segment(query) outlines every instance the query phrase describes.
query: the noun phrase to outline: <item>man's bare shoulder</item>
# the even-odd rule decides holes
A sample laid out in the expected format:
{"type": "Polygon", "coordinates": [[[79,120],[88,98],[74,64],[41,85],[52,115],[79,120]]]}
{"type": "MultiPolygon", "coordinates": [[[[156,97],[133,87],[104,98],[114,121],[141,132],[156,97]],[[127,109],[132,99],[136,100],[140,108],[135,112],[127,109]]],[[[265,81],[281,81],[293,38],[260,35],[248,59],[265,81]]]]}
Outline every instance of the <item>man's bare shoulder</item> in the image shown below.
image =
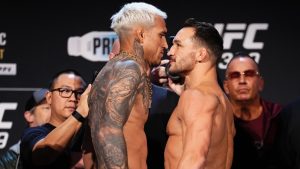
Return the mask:
{"type": "Polygon", "coordinates": [[[132,70],[130,69],[138,71],[139,75],[140,73],[140,65],[135,61],[131,59],[121,59],[119,60],[112,60],[107,63],[104,68],[110,70],[108,69],[113,70],[117,70],[121,71],[126,70],[132,70]]]}
{"type": "Polygon", "coordinates": [[[112,82],[109,80],[116,80],[122,78],[131,76],[136,77],[140,77],[141,75],[141,70],[139,64],[133,60],[129,59],[125,60],[123,59],[121,60],[112,60],[106,63],[106,64],[101,70],[97,76],[93,85],[99,85],[103,84],[103,82],[112,82]]]}
{"type": "Polygon", "coordinates": [[[198,89],[194,88],[196,89],[187,89],[182,93],[180,97],[183,101],[187,100],[190,101],[194,101],[199,103],[212,102],[219,102],[219,100],[217,94],[210,92],[205,91],[205,90],[198,89]]]}
{"type": "Polygon", "coordinates": [[[98,74],[94,81],[92,86],[93,86],[89,96],[89,105],[93,105],[94,102],[99,102],[99,100],[101,100],[105,101],[107,96],[111,96],[107,94],[109,94],[113,95],[120,94],[123,92],[127,92],[130,93],[136,89],[139,84],[140,84],[142,76],[140,67],[139,66],[134,60],[128,60],[130,59],[124,60],[114,60],[114,59],[110,61],[106,63],[106,64],[101,70],[98,74]]]}
{"type": "Polygon", "coordinates": [[[183,106],[186,109],[190,109],[188,110],[194,109],[199,112],[211,112],[215,110],[218,106],[220,103],[220,101],[217,95],[211,92],[207,92],[202,90],[196,89],[186,89],[181,95],[179,101],[179,105],[183,106]]]}

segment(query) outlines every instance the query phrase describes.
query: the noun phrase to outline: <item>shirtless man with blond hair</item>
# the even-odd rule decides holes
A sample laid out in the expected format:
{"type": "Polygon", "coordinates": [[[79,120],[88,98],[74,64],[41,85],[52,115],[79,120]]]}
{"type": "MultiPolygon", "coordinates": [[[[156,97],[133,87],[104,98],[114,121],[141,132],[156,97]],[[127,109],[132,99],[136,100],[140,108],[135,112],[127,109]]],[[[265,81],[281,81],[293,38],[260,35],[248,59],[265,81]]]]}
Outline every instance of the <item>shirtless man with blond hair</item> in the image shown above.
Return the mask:
{"type": "MultiPolygon", "coordinates": [[[[233,111],[230,103],[220,87],[217,80],[216,64],[219,57],[221,57],[223,46],[223,40],[215,28],[209,23],[199,22],[190,17],[185,23],[182,29],[178,32],[173,40],[173,44],[168,53],[170,57],[170,72],[180,74],[185,77],[184,89],[181,93],[178,105],[173,112],[168,122],[167,131],[169,136],[165,151],[165,169],[230,169],[233,155],[233,139],[235,131],[233,120],[233,111]]],[[[169,83],[170,87],[174,89],[175,84],[169,83]]]]}
{"type": "Polygon", "coordinates": [[[128,169],[146,169],[147,149],[147,143],[144,128],[145,122],[147,121],[149,108],[151,104],[151,85],[149,77],[150,73],[150,69],[152,65],[159,65],[164,52],[168,47],[165,35],[167,31],[165,20],[167,16],[166,13],[149,4],[138,2],[125,4],[121,10],[112,16],[112,21],[111,28],[118,34],[120,45],[120,52],[115,56],[104,66],[95,79],[89,98],[89,124],[91,128],[91,136],[95,154],[97,159],[95,167],[99,169],[113,169],[117,168],[128,169]]]}

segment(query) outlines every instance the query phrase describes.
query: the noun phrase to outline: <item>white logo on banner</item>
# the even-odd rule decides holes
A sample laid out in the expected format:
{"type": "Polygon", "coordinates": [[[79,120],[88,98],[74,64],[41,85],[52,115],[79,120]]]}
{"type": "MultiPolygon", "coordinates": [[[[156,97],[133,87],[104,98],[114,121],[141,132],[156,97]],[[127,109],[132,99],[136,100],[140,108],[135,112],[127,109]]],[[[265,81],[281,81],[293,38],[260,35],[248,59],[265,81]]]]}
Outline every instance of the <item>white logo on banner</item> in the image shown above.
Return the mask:
{"type": "Polygon", "coordinates": [[[6,146],[9,136],[8,132],[3,132],[2,129],[11,129],[13,124],[13,122],[9,121],[3,121],[3,117],[4,117],[5,110],[15,110],[17,109],[17,105],[19,105],[16,103],[0,103],[0,130],[1,128],[0,137],[0,149],[6,148],[4,147],[6,146]]]}
{"type": "Polygon", "coordinates": [[[117,37],[116,33],[112,31],[95,31],[87,33],[81,37],[77,36],[71,37],[68,40],[68,54],[71,56],[81,56],[86,59],[93,62],[102,61],[108,61],[108,56],[110,52],[114,41],[117,37]]]}
{"type": "MultiPolygon", "coordinates": [[[[247,50],[258,50],[262,50],[264,46],[264,42],[259,42],[255,41],[255,37],[256,37],[258,31],[264,31],[268,30],[269,24],[267,23],[253,23],[249,24],[243,23],[226,23],[228,24],[220,23],[216,23],[214,26],[223,37],[224,45],[224,50],[230,50],[234,41],[242,41],[242,47],[247,50]]],[[[224,52],[222,55],[222,61],[217,66],[221,69],[226,69],[227,65],[234,55],[232,52],[224,52]]],[[[254,58],[257,63],[259,63],[260,59],[261,56],[259,52],[254,52],[249,51],[249,55],[254,58]]]]}
{"type": "Polygon", "coordinates": [[[16,75],[17,73],[17,65],[14,63],[0,63],[0,75],[16,75]]]}

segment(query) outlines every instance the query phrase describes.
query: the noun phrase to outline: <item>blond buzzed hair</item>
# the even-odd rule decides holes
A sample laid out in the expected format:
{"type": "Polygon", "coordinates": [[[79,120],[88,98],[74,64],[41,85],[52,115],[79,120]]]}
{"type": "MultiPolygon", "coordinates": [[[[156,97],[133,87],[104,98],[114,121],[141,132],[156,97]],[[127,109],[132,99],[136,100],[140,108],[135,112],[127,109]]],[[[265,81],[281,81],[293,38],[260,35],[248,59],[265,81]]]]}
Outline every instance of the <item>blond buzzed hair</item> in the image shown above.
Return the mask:
{"type": "Polygon", "coordinates": [[[132,26],[137,25],[141,25],[149,27],[153,25],[154,25],[155,20],[155,16],[160,16],[165,19],[167,18],[167,14],[156,7],[150,4],[149,4],[142,2],[134,2],[126,4],[120,10],[111,17],[112,22],[110,27],[119,35],[121,31],[123,31],[131,28],[132,26]]]}

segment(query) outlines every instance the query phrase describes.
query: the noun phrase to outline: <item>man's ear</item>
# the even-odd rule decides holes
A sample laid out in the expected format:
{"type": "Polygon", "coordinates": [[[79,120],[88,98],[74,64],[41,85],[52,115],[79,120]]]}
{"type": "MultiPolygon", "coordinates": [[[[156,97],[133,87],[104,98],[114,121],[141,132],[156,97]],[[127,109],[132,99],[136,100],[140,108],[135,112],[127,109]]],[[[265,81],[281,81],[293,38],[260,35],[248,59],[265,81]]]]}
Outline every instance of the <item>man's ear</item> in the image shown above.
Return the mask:
{"type": "Polygon", "coordinates": [[[34,115],[29,111],[25,111],[24,113],[24,117],[27,123],[32,123],[34,120],[34,115]]]}
{"type": "Polygon", "coordinates": [[[197,51],[196,57],[196,61],[199,62],[205,62],[208,58],[209,57],[208,52],[206,48],[200,47],[197,51]]]}
{"type": "Polygon", "coordinates": [[[137,37],[138,42],[141,44],[143,44],[145,36],[145,32],[143,28],[142,27],[138,27],[136,31],[137,37]]]}
{"type": "Polygon", "coordinates": [[[52,99],[52,92],[48,91],[46,94],[46,100],[49,105],[51,105],[52,99]]]}
{"type": "Polygon", "coordinates": [[[260,78],[259,81],[259,91],[262,92],[264,87],[264,81],[263,77],[258,77],[260,78]]]}
{"type": "Polygon", "coordinates": [[[228,83],[228,81],[226,80],[223,81],[223,86],[224,90],[227,95],[229,94],[228,83]]]}

